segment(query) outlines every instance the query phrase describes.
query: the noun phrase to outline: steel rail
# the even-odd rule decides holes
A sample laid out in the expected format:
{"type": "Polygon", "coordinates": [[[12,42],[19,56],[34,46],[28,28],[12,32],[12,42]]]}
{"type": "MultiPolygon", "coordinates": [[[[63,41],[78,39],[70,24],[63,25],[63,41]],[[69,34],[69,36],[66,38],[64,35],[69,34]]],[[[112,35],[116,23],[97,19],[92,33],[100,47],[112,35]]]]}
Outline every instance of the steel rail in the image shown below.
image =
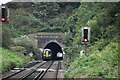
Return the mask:
{"type": "Polygon", "coordinates": [[[45,71],[43,71],[43,73],[33,80],[41,80],[45,74],[46,74],[48,70],[52,65],[54,62],[53,60],[50,65],[49,65],[45,71]]]}
{"type": "Polygon", "coordinates": [[[38,79],[40,75],[43,75],[41,74],[45,71],[40,71],[38,75],[34,77],[36,78],[32,79],[34,80],[38,79]]]}
{"type": "Polygon", "coordinates": [[[29,72],[22,76],[18,79],[16,80],[24,80],[25,79],[36,71],[36,70],[37,69],[45,64],[48,62],[45,62],[43,63],[37,67],[36,66],[36,69],[33,69],[33,70],[29,72]]]}
{"type": "Polygon", "coordinates": [[[58,71],[60,67],[60,62],[59,60],[56,68],[55,76],[55,80],[57,80],[58,71]]]}
{"type": "MultiPolygon", "coordinates": [[[[17,72],[7,76],[1,79],[1,80],[5,80],[11,77],[20,73],[21,72],[25,71],[26,69],[25,68],[17,72]]],[[[37,62],[36,64],[35,64],[32,66],[30,67],[32,67],[38,64],[37,62]]]]}
{"type": "Polygon", "coordinates": [[[6,80],[11,77],[21,72],[25,71],[25,68],[24,70],[20,70],[20,71],[7,76],[1,79],[2,80],[6,80]]]}

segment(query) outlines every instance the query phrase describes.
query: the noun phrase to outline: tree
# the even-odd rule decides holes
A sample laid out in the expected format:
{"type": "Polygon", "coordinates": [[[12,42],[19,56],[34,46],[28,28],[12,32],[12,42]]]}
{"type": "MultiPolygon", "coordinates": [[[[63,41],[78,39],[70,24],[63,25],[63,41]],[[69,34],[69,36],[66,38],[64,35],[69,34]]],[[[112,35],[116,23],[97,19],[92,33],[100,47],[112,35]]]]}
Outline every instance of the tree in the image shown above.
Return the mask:
{"type": "Polygon", "coordinates": [[[10,48],[8,47],[12,44],[11,35],[11,31],[6,27],[8,26],[3,24],[2,27],[2,47],[6,48],[10,48]]]}

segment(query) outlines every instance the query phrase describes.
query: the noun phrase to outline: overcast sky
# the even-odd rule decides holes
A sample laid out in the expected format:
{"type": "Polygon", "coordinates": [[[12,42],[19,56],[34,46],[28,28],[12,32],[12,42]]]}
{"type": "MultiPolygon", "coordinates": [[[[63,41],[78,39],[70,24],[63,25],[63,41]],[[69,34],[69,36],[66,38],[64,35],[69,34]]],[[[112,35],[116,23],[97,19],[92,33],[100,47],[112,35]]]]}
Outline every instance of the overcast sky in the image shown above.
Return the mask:
{"type": "Polygon", "coordinates": [[[8,2],[13,1],[11,0],[0,0],[0,5],[3,4],[4,4],[8,2]]]}

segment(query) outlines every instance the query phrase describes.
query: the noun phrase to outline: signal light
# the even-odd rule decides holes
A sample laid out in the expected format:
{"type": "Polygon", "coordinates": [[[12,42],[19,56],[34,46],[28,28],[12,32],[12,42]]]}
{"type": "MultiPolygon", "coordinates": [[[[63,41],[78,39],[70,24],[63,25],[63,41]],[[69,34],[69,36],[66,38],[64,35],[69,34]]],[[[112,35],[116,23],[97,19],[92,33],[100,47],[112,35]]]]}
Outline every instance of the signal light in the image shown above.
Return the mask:
{"type": "Polygon", "coordinates": [[[2,18],[2,22],[6,21],[5,20],[5,18],[2,18]]]}
{"type": "Polygon", "coordinates": [[[84,42],[88,42],[88,39],[84,39],[84,42]]]}
{"type": "Polygon", "coordinates": [[[90,27],[82,27],[82,41],[80,42],[85,43],[89,43],[90,41],[90,27]]]}
{"type": "Polygon", "coordinates": [[[1,10],[2,12],[2,16],[1,21],[3,22],[7,22],[7,16],[8,16],[6,7],[4,6],[3,5],[1,10]]]}

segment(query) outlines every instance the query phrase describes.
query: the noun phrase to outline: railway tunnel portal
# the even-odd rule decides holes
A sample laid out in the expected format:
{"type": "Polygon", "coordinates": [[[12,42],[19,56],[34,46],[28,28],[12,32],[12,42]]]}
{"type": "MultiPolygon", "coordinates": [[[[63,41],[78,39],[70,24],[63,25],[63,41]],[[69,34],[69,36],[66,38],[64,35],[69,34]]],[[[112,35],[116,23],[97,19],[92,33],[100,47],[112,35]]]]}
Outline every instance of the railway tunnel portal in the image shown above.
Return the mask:
{"type": "MultiPolygon", "coordinates": [[[[65,34],[61,33],[39,33],[41,34],[36,34],[35,38],[36,40],[36,44],[38,45],[35,45],[39,48],[44,49],[44,47],[48,44],[52,42],[59,44],[61,47],[62,48],[66,47],[65,46],[63,43],[64,37],[65,39],[65,34]]],[[[54,46],[54,45],[53,44],[53,46],[54,46]]]]}

